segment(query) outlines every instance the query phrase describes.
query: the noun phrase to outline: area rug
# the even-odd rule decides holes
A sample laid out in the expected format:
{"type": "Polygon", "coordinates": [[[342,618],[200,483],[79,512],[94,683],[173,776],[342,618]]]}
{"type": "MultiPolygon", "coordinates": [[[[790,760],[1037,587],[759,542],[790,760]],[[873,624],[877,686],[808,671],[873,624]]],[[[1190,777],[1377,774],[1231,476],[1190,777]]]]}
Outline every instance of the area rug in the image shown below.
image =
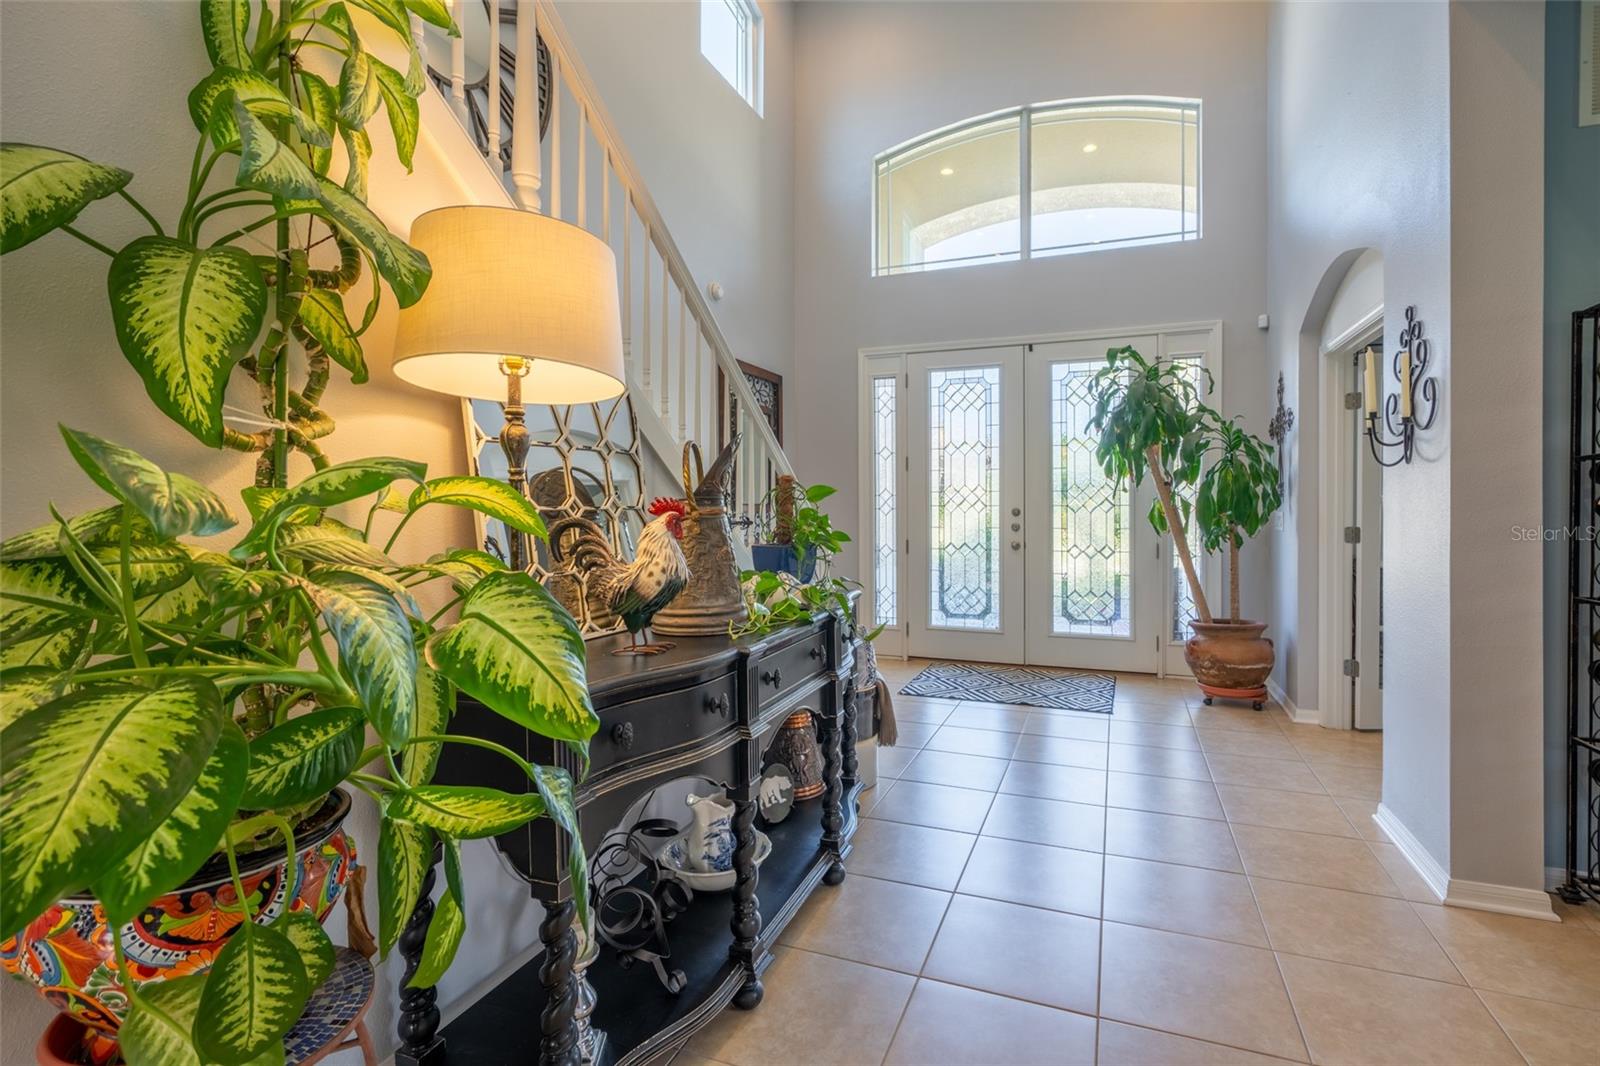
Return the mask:
{"type": "Polygon", "coordinates": [[[1051,668],[950,662],[938,662],[926,668],[899,689],[901,694],[951,699],[1036,706],[1062,710],[1110,714],[1113,710],[1115,679],[1113,675],[1082,671],[1051,668]]]}

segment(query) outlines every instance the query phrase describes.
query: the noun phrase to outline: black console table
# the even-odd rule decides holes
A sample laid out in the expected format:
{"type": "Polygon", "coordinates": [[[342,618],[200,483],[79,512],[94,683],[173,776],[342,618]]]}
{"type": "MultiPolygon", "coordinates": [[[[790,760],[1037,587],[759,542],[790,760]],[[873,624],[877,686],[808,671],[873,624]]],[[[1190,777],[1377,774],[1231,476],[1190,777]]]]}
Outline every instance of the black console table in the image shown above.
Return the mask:
{"type": "MultiPolygon", "coordinates": [[[[591,1024],[606,1035],[601,1066],[639,1064],[687,1037],[727,1006],[756,1008],[775,939],[819,882],[841,883],[860,791],[855,748],[858,732],[852,683],[856,643],[837,616],[820,612],[810,623],[741,642],[724,637],[679,637],[675,648],[653,657],[612,655],[626,635],[589,642],[588,685],[601,725],[590,745],[591,769],[576,791],[580,830],[590,854],[644,792],[680,777],[707,777],[724,786],[735,807],[735,887],[729,894],[701,894],[671,924],[672,967],[688,977],[682,992],[669,994],[644,965],[625,969],[614,951],[603,950],[585,975],[598,996],[591,1024]],[[768,832],[774,848],[758,872],[755,866],[757,797],[763,754],[786,717],[804,708],[816,715],[825,781],[823,795],[802,803],[768,832]]],[[[565,837],[549,819],[540,819],[495,841],[546,911],[538,931],[544,952],[482,997],[442,1030],[433,990],[402,989],[399,1066],[498,1066],[532,1059],[532,1019],[538,1017],[538,1060],[547,1066],[579,1064],[575,919],[565,837]]],[[[461,700],[450,731],[495,740],[536,763],[564,766],[578,776],[578,758],[565,746],[516,726],[471,700],[461,700]]],[[[441,783],[487,785],[512,792],[532,787],[508,762],[465,745],[445,745],[435,780],[441,783]]],[[[420,957],[432,904],[433,873],[400,943],[408,978],[420,957]]]]}

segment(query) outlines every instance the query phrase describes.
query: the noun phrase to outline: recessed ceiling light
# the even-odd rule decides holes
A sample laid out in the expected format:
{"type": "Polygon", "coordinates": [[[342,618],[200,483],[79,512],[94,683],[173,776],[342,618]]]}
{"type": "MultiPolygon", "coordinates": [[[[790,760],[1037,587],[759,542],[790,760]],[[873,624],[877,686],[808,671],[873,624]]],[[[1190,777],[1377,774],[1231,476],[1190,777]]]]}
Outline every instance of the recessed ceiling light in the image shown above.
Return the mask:
{"type": "Polygon", "coordinates": [[[1093,153],[1097,151],[1098,145],[1092,142],[1085,144],[1082,149],[1084,153],[1093,153]]]}
{"type": "Polygon", "coordinates": [[[954,172],[953,168],[946,166],[941,169],[940,172],[941,176],[951,176],[954,172]]]}

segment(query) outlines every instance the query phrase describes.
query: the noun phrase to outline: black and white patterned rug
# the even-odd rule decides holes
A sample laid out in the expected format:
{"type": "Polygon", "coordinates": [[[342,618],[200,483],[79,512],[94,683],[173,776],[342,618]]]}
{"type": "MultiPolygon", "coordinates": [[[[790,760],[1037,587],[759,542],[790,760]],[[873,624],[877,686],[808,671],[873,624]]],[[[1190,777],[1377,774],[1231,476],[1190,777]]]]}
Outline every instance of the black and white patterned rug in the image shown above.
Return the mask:
{"type": "Polygon", "coordinates": [[[950,662],[938,662],[926,668],[899,689],[901,694],[963,700],[1036,706],[1062,710],[1110,714],[1113,710],[1115,677],[1108,674],[1054,668],[950,662]]]}

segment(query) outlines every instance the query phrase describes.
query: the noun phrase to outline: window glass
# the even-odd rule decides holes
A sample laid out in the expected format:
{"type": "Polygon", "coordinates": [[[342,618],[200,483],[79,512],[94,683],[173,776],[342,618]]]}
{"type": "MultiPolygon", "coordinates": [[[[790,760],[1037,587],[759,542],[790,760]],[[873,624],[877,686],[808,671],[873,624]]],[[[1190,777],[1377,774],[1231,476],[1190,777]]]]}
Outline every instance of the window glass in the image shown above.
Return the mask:
{"type": "Polygon", "coordinates": [[[1195,106],[1110,103],[1098,105],[1077,104],[1031,112],[1031,243],[1033,255],[1065,254],[1107,245],[1135,245],[1192,239],[1198,235],[1198,110],[1195,106]]]}
{"type": "Polygon", "coordinates": [[[1020,197],[1020,115],[1015,113],[938,135],[879,161],[877,180],[878,231],[877,240],[877,273],[895,273],[961,265],[974,262],[1016,260],[1021,254],[1020,197]]]}
{"type": "Polygon", "coordinates": [[[759,11],[750,0],[702,0],[700,23],[701,50],[703,55],[751,106],[759,108],[758,99],[759,11]]]}

